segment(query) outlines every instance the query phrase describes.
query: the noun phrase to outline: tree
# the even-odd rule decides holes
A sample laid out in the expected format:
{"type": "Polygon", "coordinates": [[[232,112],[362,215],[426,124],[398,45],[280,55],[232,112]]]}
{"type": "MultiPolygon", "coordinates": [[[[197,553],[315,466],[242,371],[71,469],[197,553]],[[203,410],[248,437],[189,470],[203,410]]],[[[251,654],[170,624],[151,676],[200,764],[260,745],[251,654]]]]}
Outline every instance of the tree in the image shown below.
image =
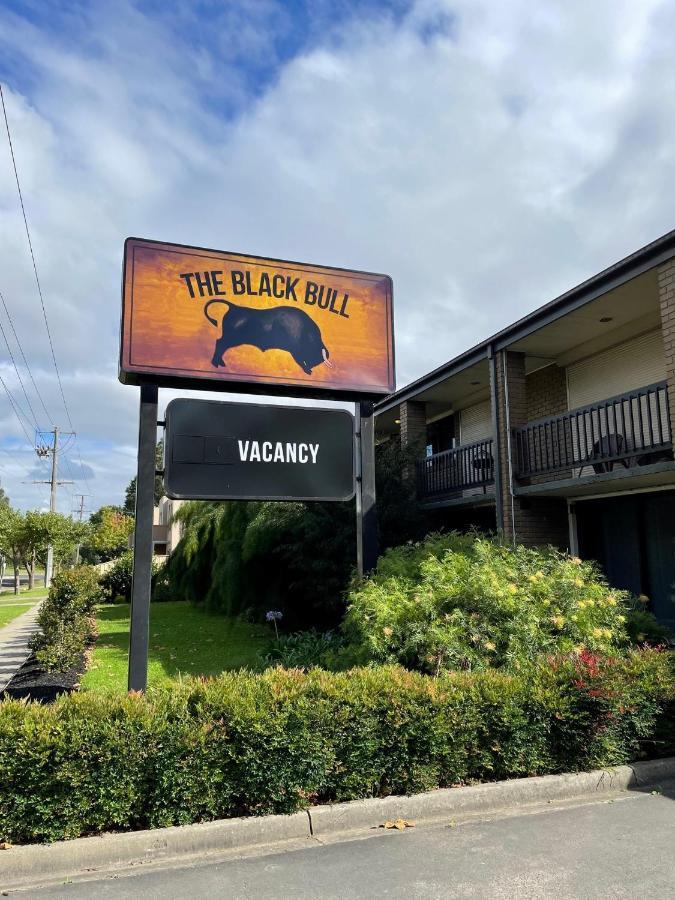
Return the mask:
{"type": "Polygon", "coordinates": [[[88,541],[89,547],[104,561],[115,558],[128,549],[128,540],[134,528],[134,522],[133,518],[124,514],[120,507],[110,506],[104,506],[90,517],[90,535],[88,541]]]}
{"type": "Polygon", "coordinates": [[[9,504],[0,504],[0,549],[5,557],[11,559],[14,571],[14,593],[18,595],[20,588],[20,579],[19,572],[21,561],[21,551],[24,523],[24,517],[19,511],[13,510],[9,504]]]}
{"type": "Polygon", "coordinates": [[[37,563],[45,565],[48,546],[52,545],[55,565],[57,569],[71,562],[77,545],[83,540],[88,530],[87,524],[75,522],[72,518],[56,512],[29,511],[25,514],[21,539],[21,555],[29,577],[29,588],[34,588],[37,563]]]}
{"type": "MultiPolygon", "coordinates": [[[[125,500],[123,510],[126,515],[135,516],[136,492],[136,477],[135,475],[128,485],[125,491],[125,500]]],[[[163,477],[160,475],[155,476],[154,497],[154,505],[157,506],[164,495],[163,477]]],[[[162,438],[156,445],[156,469],[162,471],[164,464],[164,442],[162,438]]]]}

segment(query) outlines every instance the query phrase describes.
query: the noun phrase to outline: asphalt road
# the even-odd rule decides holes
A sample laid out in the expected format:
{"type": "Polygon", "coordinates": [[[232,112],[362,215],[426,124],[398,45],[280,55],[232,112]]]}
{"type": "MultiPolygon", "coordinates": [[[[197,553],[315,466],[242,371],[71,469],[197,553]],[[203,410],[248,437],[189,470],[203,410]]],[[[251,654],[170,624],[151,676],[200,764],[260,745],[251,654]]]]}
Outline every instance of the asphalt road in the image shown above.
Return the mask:
{"type": "Polygon", "coordinates": [[[342,900],[346,898],[475,898],[517,898],[521,900],[532,898],[604,898],[675,898],[675,784],[657,794],[632,792],[608,801],[578,805],[548,806],[542,810],[481,821],[410,828],[403,832],[381,831],[372,837],[312,846],[271,855],[196,863],[188,867],[146,870],[89,881],[18,892],[16,897],[53,898],[101,898],[159,900],[278,898],[342,900]]]}

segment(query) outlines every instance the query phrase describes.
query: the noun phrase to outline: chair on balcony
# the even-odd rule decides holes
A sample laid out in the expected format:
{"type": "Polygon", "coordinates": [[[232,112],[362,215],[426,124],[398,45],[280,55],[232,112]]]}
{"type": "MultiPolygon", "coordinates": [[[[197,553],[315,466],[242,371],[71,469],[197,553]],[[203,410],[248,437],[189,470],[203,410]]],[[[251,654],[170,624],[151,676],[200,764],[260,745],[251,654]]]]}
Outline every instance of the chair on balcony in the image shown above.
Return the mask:
{"type": "Polygon", "coordinates": [[[485,452],[474,459],[472,464],[474,469],[477,473],[479,482],[482,483],[483,493],[486,493],[487,487],[487,482],[491,480],[493,476],[494,466],[494,460],[492,454],[485,452]]]}
{"type": "Polygon", "coordinates": [[[625,452],[626,442],[624,436],[619,433],[614,433],[603,436],[593,444],[593,448],[586,461],[592,465],[595,474],[610,473],[617,462],[623,465],[626,469],[630,468],[630,461],[627,459],[616,460],[611,458],[620,455],[625,452]]]}

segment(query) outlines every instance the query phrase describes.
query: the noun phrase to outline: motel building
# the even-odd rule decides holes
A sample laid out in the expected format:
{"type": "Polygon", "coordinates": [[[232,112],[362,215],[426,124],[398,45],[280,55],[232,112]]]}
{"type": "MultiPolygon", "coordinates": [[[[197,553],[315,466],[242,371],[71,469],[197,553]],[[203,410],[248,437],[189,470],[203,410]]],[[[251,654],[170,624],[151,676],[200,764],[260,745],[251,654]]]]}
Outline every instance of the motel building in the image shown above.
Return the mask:
{"type": "Polygon", "coordinates": [[[398,440],[414,454],[418,503],[432,512],[437,527],[499,529],[507,540],[535,546],[550,544],[600,563],[612,586],[649,596],[652,610],[661,622],[675,629],[675,469],[671,425],[675,420],[675,230],[667,234],[376,404],[376,440],[398,440]]]}

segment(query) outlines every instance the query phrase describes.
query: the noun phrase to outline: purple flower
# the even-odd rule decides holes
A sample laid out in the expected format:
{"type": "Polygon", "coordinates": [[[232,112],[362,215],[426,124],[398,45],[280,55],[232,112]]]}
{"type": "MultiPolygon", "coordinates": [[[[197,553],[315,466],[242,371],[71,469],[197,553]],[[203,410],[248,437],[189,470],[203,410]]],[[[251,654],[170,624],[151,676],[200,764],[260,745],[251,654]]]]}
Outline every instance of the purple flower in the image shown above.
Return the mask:
{"type": "Polygon", "coordinates": [[[283,615],[281,611],[270,610],[266,614],[266,622],[274,622],[283,618],[283,615]]]}

